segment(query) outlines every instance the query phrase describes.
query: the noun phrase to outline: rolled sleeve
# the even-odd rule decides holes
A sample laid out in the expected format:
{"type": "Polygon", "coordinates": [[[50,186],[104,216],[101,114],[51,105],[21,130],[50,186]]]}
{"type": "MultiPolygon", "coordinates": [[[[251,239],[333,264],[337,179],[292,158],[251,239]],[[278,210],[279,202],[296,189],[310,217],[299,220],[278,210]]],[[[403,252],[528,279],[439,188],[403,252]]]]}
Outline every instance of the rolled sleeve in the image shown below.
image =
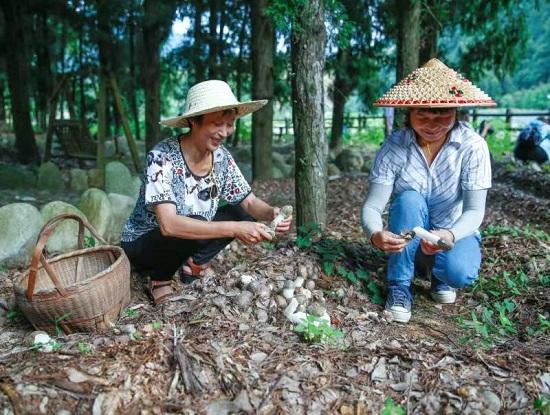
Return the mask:
{"type": "Polygon", "coordinates": [[[369,176],[369,182],[389,186],[393,186],[396,176],[396,168],[395,151],[392,147],[396,146],[392,141],[386,140],[376,156],[374,162],[373,168],[369,176]]]}
{"type": "Polygon", "coordinates": [[[176,199],[172,188],[173,168],[172,162],[167,154],[161,151],[151,150],[147,156],[147,167],[145,175],[145,206],[149,208],[160,203],[176,203],[176,199]]]}
{"type": "Polygon", "coordinates": [[[468,153],[464,159],[461,176],[461,186],[463,190],[470,191],[488,189],[491,187],[491,167],[489,150],[485,141],[479,141],[470,147],[468,153]]]}

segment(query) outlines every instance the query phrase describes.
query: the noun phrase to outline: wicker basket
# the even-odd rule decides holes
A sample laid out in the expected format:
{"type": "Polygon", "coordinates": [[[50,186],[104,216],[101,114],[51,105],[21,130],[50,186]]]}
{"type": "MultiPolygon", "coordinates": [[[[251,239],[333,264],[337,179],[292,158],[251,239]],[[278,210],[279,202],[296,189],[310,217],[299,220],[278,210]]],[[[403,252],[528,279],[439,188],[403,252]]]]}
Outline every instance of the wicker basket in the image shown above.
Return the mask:
{"type": "Polygon", "coordinates": [[[46,223],[40,232],[32,258],[30,269],[16,279],[14,287],[17,304],[35,328],[54,334],[60,329],[68,334],[78,331],[94,331],[109,328],[118,318],[121,311],[130,301],[130,266],[128,258],[120,247],[107,245],[87,221],[74,214],[64,214],[55,217],[46,223]],[[49,237],[57,226],[66,219],[76,220],[79,224],[78,250],[63,254],[47,260],[43,251],[49,237]],[[84,249],[84,228],[87,228],[96,239],[106,245],[84,249]]]}

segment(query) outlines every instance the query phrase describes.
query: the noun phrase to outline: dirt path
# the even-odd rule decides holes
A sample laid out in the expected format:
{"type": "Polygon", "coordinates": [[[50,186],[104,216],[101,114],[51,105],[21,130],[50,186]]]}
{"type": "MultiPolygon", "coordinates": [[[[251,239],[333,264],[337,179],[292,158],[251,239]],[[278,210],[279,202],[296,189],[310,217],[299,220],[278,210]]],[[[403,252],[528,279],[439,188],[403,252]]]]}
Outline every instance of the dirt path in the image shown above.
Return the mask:
{"type": "MultiPolygon", "coordinates": [[[[365,414],[394,409],[394,414],[483,413],[533,413],[535,400],[550,392],[550,343],[547,329],[542,333],[540,315],[548,320],[550,310],[549,227],[549,200],[501,182],[492,189],[485,223],[484,256],[481,284],[460,294],[456,305],[438,306],[429,299],[427,281],[416,281],[412,323],[404,326],[389,322],[375,295],[382,287],[386,258],[364,242],[359,223],[359,208],[366,191],[366,177],[333,179],[329,184],[329,217],[327,234],[323,240],[314,239],[309,248],[299,249],[293,239],[259,247],[247,247],[234,243],[214,261],[215,275],[182,289],[183,299],[154,309],[144,295],[142,282],[134,275],[132,310],[125,314],[114,333],[59,336],[59,352],[18,351],[31,328],[23,319],[2,317],[3,329],[0,335],[0,408],[21,408],[30,413],[54,413],[63,409],[73,413],[263,413],[314,413],[365,414]],[[274,283],[303,272],[315,276],[317,288],[322,290],[333,326],[345,336],[333,344],[307,343],[293,329],[272,300],[257,296],[245,309],[237,306],[239,276],[246,273],[274,283]],[[326,276],[322,258],[338,252],[337,263],[351,271],[364,266],[366,273],[356,286],[339,275],[326,276]],[[503,325],[495,305],[502,307],[506,298],[516,304],[511,312],[503,311],[513,327],[503,325]],[[492,321],[475,326],[471,312],[480,316],[493,311],[492,321]]],[[[293,182],[282,180],[256,186],[255,193],[278,204],[294,202],[293,182]]],[[[1,278],[0,296],[10,305],[13,270],[7,270],[1,278]]]]}

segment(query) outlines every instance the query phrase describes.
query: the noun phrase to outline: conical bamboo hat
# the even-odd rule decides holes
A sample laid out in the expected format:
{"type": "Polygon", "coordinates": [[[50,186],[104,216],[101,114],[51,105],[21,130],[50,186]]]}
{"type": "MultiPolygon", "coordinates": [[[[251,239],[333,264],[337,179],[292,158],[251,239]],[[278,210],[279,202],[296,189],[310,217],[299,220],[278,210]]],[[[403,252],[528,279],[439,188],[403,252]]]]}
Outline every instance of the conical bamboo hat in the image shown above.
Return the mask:
{"type": "Polygon", "coordinates": [[[386,107],[453,107],[476,106],[496,106],[496,102],[484,92],[459,73],[448,67],[436,58],[430,60],[423,66],[415,70],[393,87],[384,95],[375,102],[373,106],[386,107]]]}

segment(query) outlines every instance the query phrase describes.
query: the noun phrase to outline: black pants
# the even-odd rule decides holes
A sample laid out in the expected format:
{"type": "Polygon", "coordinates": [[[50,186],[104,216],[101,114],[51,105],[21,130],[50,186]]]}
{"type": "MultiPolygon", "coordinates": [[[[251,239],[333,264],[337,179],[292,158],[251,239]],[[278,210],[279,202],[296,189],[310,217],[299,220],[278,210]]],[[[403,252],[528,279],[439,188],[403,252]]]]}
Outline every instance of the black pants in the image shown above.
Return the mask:
{"type": "MultiPolygon", "coordinates": [[[[182,264],[191,256],[197,265],[205,264],[234,239],[232,238],[223,238],[200,240],[183,239],[175,237],[162,236],[159,227],[143,235],[133,242],[122,242],[121,246],[126,253],[131,263],[139,273],[148,275],[154,280],[170,280],[182,264]]],[[[226,205],[218,209],[213,221],[255,221],[239,205],[226,205]]],[[[202,216],[193,216],[194,219],[205,220],[202,216]]]]}
{"type": "Polygon", "coordinates": [[[548,159],[548,155],[544,149],[537,145],[532,145],[528,143],[524,143],[518,142],[514,150],[514,154],[517,159],[525,161],[534,161],[540,164],[545,163],[548,159]]]}

